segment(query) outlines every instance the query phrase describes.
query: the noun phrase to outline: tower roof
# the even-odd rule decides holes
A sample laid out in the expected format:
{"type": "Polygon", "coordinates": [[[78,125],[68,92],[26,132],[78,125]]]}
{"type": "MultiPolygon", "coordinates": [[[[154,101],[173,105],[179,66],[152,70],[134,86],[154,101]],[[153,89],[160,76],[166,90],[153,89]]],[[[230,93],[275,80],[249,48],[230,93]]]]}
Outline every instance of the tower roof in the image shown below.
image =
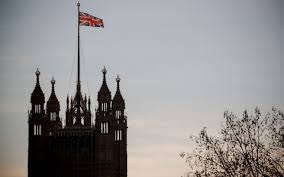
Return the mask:
{"type": "Polygon", "coordinates": [[[57,112],[60,111],[60,105],[55,93],[55,88],[54,90],[55,81],[53,77],[51,81],[52,87],[52,89],[51,94],[47,102],[47,111],[57,112]]]}
{"type": "Polygon", "coordinates": [[[37,68],[37,71],[35,73],[37,78],[36,85],[31,95],[31,103],[36,104],[41,104],[45,102],[45,99],[44,94],[40,86],[39,78],[40,72],[37,68]]]}
{"type": "Polygon", "coordinates": [[[101,87],[98,93],[98,101],[106,102],[111,101],[111,92],[110,92],[106,82],[106,75],[107,71],[105,67],[104,67],[102,71],[103,75],[103,82],[101,87]]]}
{"type": "Polygon", "coordinates": [[[119,76],[117,76],[116,80],[117,84],[117,88],[116,93],[114,97],[112,102],[113,106],[113,109],[125,109],[125,103],[120,91],[120,80],[121,80],[119,76]]]}

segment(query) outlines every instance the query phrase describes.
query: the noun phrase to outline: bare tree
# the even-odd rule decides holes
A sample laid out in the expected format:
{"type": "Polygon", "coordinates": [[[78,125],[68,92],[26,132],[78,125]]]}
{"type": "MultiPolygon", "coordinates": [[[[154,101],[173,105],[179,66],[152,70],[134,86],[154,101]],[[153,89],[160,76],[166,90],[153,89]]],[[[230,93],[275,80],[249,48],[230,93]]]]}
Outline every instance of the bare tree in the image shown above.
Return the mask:
{"type": "Polygon", "coordinates": [[[200,132],[198,136],[191,136],[190,138],[196,145],[195,149],[190,153],[181,153],[181,157],[185,158],[190,167],[191,172],[193,172],[194,176],[231,177],[284,177],[284,113],[274,108],[273,107],[272,111],[264,116],[263,117],[257,107],[254,115],[249,116],[246,110],[244,111],[242,117],[239,118],[231,112],[226,111],[224,114],[225,121],[222,126],[218,137],[210,136],[204,127],[200,132]]]}

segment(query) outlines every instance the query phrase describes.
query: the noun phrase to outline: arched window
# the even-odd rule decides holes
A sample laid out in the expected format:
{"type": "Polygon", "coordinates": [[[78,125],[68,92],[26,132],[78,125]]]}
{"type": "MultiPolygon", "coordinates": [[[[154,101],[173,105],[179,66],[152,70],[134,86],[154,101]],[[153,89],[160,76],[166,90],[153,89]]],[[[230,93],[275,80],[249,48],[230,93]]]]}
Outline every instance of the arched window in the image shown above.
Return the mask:
{"type": "Polygon", "coordinates": [[[34,125],[34,135],[37,135],[37,127],[38,126],[34,125]]]}
{"type": "Polygon", "coordinates": [[[101,103],[102,111],[107,111],[108,109],[108,103],[101,103]]]}
{"type": "Polygon", "coordinates": [[[107,103],[101,103],[102,111],[107,111],[107,103]]]}
{"type": "Polygon", "coordinates": [[[122,130],[115,130],[115,141],[121,141],[122,139],[122,130]]]}
{"type": "Polygon", "coordinates": [[[35,113],[41,113],[41,105],[35,105],[35,113]]]}
{"type": "Polygon", "coordinates": [[[116,114],[116,118],[119,119],[121,115],[121,111],[118,110],[114,113],[116,114]]]}
{"type": "Polygon", "coordinates": [[[102,122],[101,125],[101,133],[104,134],[105,134],[109,133],[109,129],[108,122],[102,122]]]}
{"type": "Polygon", "coordinates": [[[42,133],[41,125],[34,125],[34,135],[37,136],[41,135],[42,133]]]}

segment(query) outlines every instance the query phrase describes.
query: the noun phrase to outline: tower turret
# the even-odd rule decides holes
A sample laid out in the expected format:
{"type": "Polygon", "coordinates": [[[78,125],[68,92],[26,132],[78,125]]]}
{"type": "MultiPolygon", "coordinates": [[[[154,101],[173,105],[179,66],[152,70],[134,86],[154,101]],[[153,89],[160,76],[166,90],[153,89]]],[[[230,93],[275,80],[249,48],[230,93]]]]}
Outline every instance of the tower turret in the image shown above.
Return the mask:
{"type": "Polygon", "coordinates": [[[47,102],[47,112],[56,112],[56,113],[60,111],[60,105],[55,93],[55,89],[54,86],[56,81],[55,81],[53,77],[51,81],[52,87],[52,89],[51,94],[47,102]]]}
{"type": "Polygon", "coordinates": [[[98,111],[103,112],[109,111],[110,110],[111,96],[111,92],[110,92],[106,82],[106,75],[107,71],[105,67],[104,67],[102,71],[103,75],[103,82],[101,87],[98,93],[98,98],[97,96],[98,102],[98,111]]]}
{"type": "Polygon", "coordinates": [[[28,165],[28,172],[30,177],[42,176],[40,174],[40,173],[43,169],[44,164],[40,163],[43,162],[45,158],[45,154],[42,152],[46,152],[46,146],[47,148],[45,132],[46,122],[46,115],[44,110],[44,106],[45,100],[44,94],[40,86],[39,77],[41,72],[37,69],[36,73],[35,71],[36,77],[36,84],[34,89],[31,95],[31,101],[32,109],[30,113],[28,118],[29,134],[29,149],[28,160],[29,158],[28,165]]]}
{"type": "Polygon", "coordinates": [[[29,116],[29,137],[37,136],[41,136],[42,134],[43,125],[45,121],[45,113],[44,109],[45,97],[43,92],[40,86],[39,78],[40,74],[40,71],[37,69],[36,73],[35,71],[36,77],[36,85],[31,95],[31,105],[32,107],[31,112],[29,116]]]}
{"type": "Polygon", "coordinates": [[[117,84],[117,88],[116,93],[113,99],[112,103],[112,107],[113,111],[115,111],[116,118],[119,118],[124,115],[125,103],[125,102],[121,94],[120,89],[120,80],[121,80],[119,76],[117,76],[116,80],[117,84]]]}
{"type": "Polygon", "coordinates": [[[34,114],[43,114],[44,110],[45,97],[43,92],[40,86],[39,78],[40,74],[40,72],[37,68],[37,71],[35,73],[37,78],[36,83],[36,85],[31,95],[32,112],[34,114]]]}
{"type": "Polygon", "coordinates": [[[117,84],[117,88],[116,93],[112,101],[112,111],[115,118],[114,133],[114,138],[115,142],[114,149],[114,153],[115,165],[117,176],[121,175],[124,176],[127,174],[127,120],[125,115],[124,114],[125,106],[125,102],[121,94],[120,89],[120,83],[121,79],[118,75],[116,79],[117,84]]]}
{"type": "Polygon", "coordinates": [[[95,176],[106,176],[102,174],[109,174],[109,176],[117,176],[110,173],[114,173],[113,169],[109,168],[114,166],[113,155],[114,157],[114,133],[113,128],[115,120],[112,114],[111,107],[111,93],[107,85],[106,78],[107,69],[104,67],[102,71],[103,75],[103,81],[100,89],[97,96],[98,104],[98,108],[96,111],[96,118],[95,125],[96,135],[95,148],[99,155],[95,162],[96,166],[95,172],[95,176]]]}
{"type": "Polygon", "coordinates": [[[60,108],[60,104],[56,96],[55,91],[55,87],[54,89],[55,82],[54,78],[52,78],[51,83],[52,85],[52,89],[51,94],[47,102],[47,108],[46,106],[48,120],[49,124],[47,128],[47,131],[50,132],[57,127],[58,128],[60,128],[62,125],[59,115],[60,108]]]}

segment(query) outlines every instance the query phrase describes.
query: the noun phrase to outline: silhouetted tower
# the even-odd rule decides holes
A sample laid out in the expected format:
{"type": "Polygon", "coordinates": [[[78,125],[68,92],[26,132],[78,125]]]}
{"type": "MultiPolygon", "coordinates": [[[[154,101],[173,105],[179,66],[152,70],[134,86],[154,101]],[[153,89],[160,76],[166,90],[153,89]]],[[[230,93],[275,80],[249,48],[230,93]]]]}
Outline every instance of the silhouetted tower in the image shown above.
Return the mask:
{"type": "Polygon", "coordinates": [[[96,112],[96,123],[95,127],[96,131],[95,146],[96,152],[100,153],[96,153],[95,166],[96,170],[95,171],[96,176],[112,176],[114,175],[113,168],[113,143],[114,141],[112,136],[113,132],[112,130],[113,122],[113,117],[111,114],[111,92],[110,92],[106,82],[106,75],[107,71],[105,67],[104,67],[102,71],[103,75],[103,80],[102,85],[98,93],[97,99],[98,103],[98,108],[96,112]]]}
{"type": "Polygon", "coordinates": [[[118,75],[116,79],[117,85],[117,90],[112,102],[112,107],[113,115],[115,116],[114,133],[114,138],[115,142],[114,147],[114,156],[116,175],[114,176],[121,177],[126,177],[127,175],[127,120],[125,115],[124,114],[125,106],[125,102],[121,94],[120,89],[120,79],[118,75]]]}
{"type": "MultiPolygon", "coordinates": [[[[96,110],[95,126],[92,124],[91,115],[91,101],[86,94],[83,96],[81,91],[80,68],[80,32],[79,34],[80,21],[85,18],[80,19],[80,2],[77,3],[78,11],[78,56],[76,92],[74,98],[67,95],[66,104],[66,123],[64,127],[59,116],[60,108],[60,104],[55,93],[55,81],[52,77],[51,83],[52,87],[50,96],[47,102],[46,111],[44,109],[45,98],[39,82],[40,71],[36,70],[36,85],[34,90],[31,95],[31,109],[28,116],[29,132],[28,172],[28,177],[127,177],[127,119],[124,113],[125,107],[125,103],[120,91],[120,77],[116,78],[117,86],[116,93],[112,101],[111,93],[107,85],[106,78],[107,69],[104,67],[102,71],[103,75],[103,81],[97,96],[98,106],[96,110]]],[[[90,22],[94,23],[95,18],[91,17],[90,22]]]]}
{"type": "Polygon", "coordinates": [[[40,86],[39,78],[40,74],[38,68],[35,74],[36,74],[36,85],[31,95],[31,110],[29,113],[28,123],[29,127],[29,143],[28,152],[29,150],[28,157],[28,169],[29,177],[34,177],[43,176],[42,171],[44,168],[45,164],[44,163],[45,158],[46,160],[46,155],[45,151],[47,147],[45,146],[46,144],[46,139],[44,133],[44,129],[46,122],[45,110],[44,109],[45,97],[43,92],[40,86]]]}
{"type": "Polygon", "coordinates": [[[107,71],[105,67],[104,67],[102,71],[103,75],[103,82],[101,87],[98,93],[98,98],[97,96],[98,104],[98,111],[105,114],[108,113],[109,113],[111,104],[111,92],[110,92],[106,82],[106,75],[107,71]]]}
{"type": "Polygon", "coordinates": [[[124,114],[125,107],[125,103],[123,98],[120,92],[120,85],[119,87],[120,79],[118,76],[116,80],[117,82],[117,88],[116,93],[112,101],[111,98],[111,93],[108,88],[106,81],[106,75],[107,71],[104,66],[102,71],[103,75],[103,82],[101,87],[98,93],[98,108],[96,111],[96,123],[95,127],[96,131],[96,145],[95,172],[96,176],[102,176],[127,177],[127,122],[126,117],[124,114]]]}

